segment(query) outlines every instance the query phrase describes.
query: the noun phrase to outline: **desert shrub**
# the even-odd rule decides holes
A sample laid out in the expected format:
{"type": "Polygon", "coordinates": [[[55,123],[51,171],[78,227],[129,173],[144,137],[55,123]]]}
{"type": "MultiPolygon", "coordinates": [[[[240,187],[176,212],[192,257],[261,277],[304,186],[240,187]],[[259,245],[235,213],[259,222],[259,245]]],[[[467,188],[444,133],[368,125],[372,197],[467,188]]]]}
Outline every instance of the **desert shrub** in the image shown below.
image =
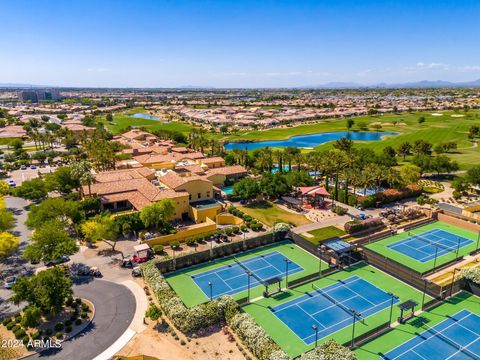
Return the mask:
{"type": "Polygon", "coordinates": [[[376,197],[373,195],[369,196],[363,196],[358,198],[358,204],[364,207],[365,208],[370,208],[375,207],[376,203],[376,197]]]}
{"type": "Polygon", "coordinates": [[[461,270],[461,278],[464,279],[471,281],[476,284],[479,285],[480,285],[480,268],[466,268],[461,270]]]}
{"type": "Polygon", "coordinates": [[[9,322],[6,326],[6,327],[8,330],[12,330],[15,326],[17,326],[15,322],[13,321],[9,322]]]}
{"type": "Polygon", "coordinates": [[[75,320],[75,325],[77,325],[77,326],[81,324],[82,323],[82,319],[79,318],[75,320]]]}
{"type": "Polygon", "coordinates": [[[71,333],[72,331],[72,326],[70,325],[65,327],[65,332],[67,333],[71,333]]]}
{"type": "Polygon", "coordinates": [[[225,229],[225,233],[226,235],[231,236],[233,233],[233,229],[230,227],[229,227],[225,229]]]}
{"type": "Polygon", "coordinates": [[[337,205],[333,208],[333,212],[341,216],[347,214],[348,210],[348,209],[345,208],[337,205]]]}
{"type": "Polygon", "coordinates": [[[85,312],[81,312],[80,316],[81,316],[82,319],[85,319],[87,317],[87,313],[85,312]]]}
{"type": "Polygon", "coordinates": [[[63,333],[61,332],[56,332],[55,337],[58,339],[62,339],[63,337],[63,333]]]}
{"type": "Polygon", "coordinates": [[[188,246],[194,246],[196,243],[196,238],[192,237],[188,238],[187,239],[186,237],[185,242],[188,246]]]}
{"type": "Polygon", "coordinates": [[[163,245],[157,244],[159,245],[154,245],[153,248],[154,253],[158,255],[158,254],[162,254],[164,250],[164,249],[163,245]]]}
{"type": "Polygon", "coordinates": [[[64,324],[62,323],[56,323],[54,327],[55,331],[62,331],[64,328],[64,324]]]}
{"type": "Polygon", "coordinates": [[[356,360],[355,354],[345,347],[337,343],[333,340],[330,340],[318,346],[318,347],[313,350],[304,354],[300,358],[300,360],[336,360],[340,359],[345,360],[356,360]]]}
{"type": "Polygon", "coordinates": [[[90,308],[89,307],[87,304],[83,303],[82,303],[81,307],[83,311],[88,312],[90,308]]]}
{"type": "Polygon", "coordinates": [[[20,339],[24,337],[26,334],[25,330],[21,328],[17,330],[14,333],[14,335],[16,339],[20,339]]]}
{"type": "Polygon", "coordinates": [[[240,228],[237,226],[233,226],[232,229],[233,233],[238,234],[240,232],[240,228]]]}
{"type": "Polygon", "coordinates": [[[65,327],[72,325],[72,321],[70,320],[66,320],[64,323],[65,327]]]}
{"type": "Polygon", "coordinates": [[[171,240],[169,244],[171,248],[175,249],[179,247],[180,245],[179,241],[177,240],[173,240],[172,242],[171,240]]]}
{"type": "Polygon", "coordinates": [[[12,322],[12,318],[7,318],[2,321],[2,325],[7,326],[8,324],[12,322]]]}
{"type": "Polygon", "coordinates": [[[12,328],[11,331],[15,333],[17,331],[22,328],[21,327],[19,324],[15,324],[12,328]]]}
{"type": "Polygon", "coordinates": [[[357,220],[353,220],[346,223],[345,222],[344,228],[346,232],[350,234],[354,233],[368,229],[381,228],[385,226],[383,222],[380,218],[371,218],[361,221],[357,220]]]}
{"type": "Polygon", "coordinates": [[[53,333],[52,329],[49,328],[45,330],[45,334],[48,336],[51,336],[53,333]]]}

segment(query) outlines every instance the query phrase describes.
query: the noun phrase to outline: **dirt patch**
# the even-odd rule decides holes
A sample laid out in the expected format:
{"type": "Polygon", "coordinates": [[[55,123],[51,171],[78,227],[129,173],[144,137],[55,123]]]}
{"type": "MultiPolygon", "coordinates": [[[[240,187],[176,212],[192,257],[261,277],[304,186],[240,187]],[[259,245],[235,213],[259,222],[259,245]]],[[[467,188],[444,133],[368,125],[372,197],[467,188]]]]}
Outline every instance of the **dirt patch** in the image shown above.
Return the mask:
{"type": "Polygon", "coordinates": [[[224,360],[243,360],[244,357],[234,342],[229,341],[228,336],[224,334],[219,326],[214,328],[206,335],[196,338],[187,338],[177,330],[173,336],[164,325],[155,326],[151,323],[148,328],[141,333],[134,336],[133,339],[115,356],[136,356],[141,355],[154,356],[163,359],[194,360],[209,360],[213,359],[224,360]]]}
{"type": "Polygon", "coordinates": [[[12,332],[8,330],[2,325],[0,325],[0,340],[1,344],[0,349],[0,360],[4,360],[17,359],[26,355],[30,352],[16,340],[12,332]],[[6,342],[4,345],[4,341],[6,342]]]}

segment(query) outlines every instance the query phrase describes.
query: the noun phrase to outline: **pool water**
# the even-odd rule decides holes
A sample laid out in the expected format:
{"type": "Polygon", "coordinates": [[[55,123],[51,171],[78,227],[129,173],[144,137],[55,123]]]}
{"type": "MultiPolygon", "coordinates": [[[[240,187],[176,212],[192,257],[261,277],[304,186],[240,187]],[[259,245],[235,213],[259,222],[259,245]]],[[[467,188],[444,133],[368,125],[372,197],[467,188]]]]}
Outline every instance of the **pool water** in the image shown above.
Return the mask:
{"type": "Polygon", "coordinates": [[[142,113],[135,113],[127,116],[129,116],[129,117],[142,119],[151,120],[160,120],[160,117],[154,116],[148,114],[142,113]]]}
{"type": "Polygon", "coordinates": [[[397,133],[391,132],[350,132],[345,131],[341,132],[329,132],[306,135],[294,136],[288,139],[280,140],[263,141],[246,143],[234,142],[229,142],[225,144],[225,150],[244,149],[250,150],[267,147],[289,147],[311,148],[325,143],[343,138],[359,141],[379,141],[385,136],[392,136],[397,135],[397,133]]]}
{"type": "Polygon", "coordinates": [[[229,195],[233,194],[233,185],[229,185],[231,186],[226,186],[221,189],[221,191],[227,195],[229,195]]]}

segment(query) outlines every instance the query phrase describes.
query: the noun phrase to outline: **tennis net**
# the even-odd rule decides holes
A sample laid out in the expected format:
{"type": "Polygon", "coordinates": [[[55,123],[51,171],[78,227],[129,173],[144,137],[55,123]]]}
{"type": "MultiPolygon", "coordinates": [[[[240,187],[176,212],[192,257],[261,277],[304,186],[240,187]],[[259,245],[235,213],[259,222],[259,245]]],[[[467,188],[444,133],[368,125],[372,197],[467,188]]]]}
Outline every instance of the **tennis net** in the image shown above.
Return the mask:
{"type": "Polygon", "coordinates": [[[240,261],[235,257],[234,256],[234,261],[241,267],[245,270],[245,272],[250,274],[258,281],[263,284],[263,279],[262,279],[256,275],[256,274],[240,261]]]}
{"type": "MultiPolygon", "coordinates": [[[[322,295],[334,304],[336,305],[349,314],[352,315],[354,311],[354,309],[350,309],[348,308],[340,302],[338,301],[320,288],[314,284],[312,284],[312,287],[314,290],[322,295]]],[[[363,319],[361,318],[357,315],[358,319],[363,323],[363,319]]]]}
{"type": "Polygon", "coordinates": [[[444,335],[440,332],[429,326],[425,324],[422,324],[423,328],[430,332],[435,336],[439,338],[452,346],[461,352],[476,360],[480,360],[480,356],[474,353],[464,346],[462,346],[448,337],[444,335]]]}
{"type": "MultiPolygon", "coordinates": [[[[430,244],[434,246],[437,246],[446,250],[450,252],[452,251],[456,251],[458,244],[450,247],[448,246],[435,241],[430,240],[420,235],[418,235],[412,234],[411,237],[415,239],[418,239],[425,242],[430,244]]],[[[409,235],[411,234],[410,232],[409,235]]]]}

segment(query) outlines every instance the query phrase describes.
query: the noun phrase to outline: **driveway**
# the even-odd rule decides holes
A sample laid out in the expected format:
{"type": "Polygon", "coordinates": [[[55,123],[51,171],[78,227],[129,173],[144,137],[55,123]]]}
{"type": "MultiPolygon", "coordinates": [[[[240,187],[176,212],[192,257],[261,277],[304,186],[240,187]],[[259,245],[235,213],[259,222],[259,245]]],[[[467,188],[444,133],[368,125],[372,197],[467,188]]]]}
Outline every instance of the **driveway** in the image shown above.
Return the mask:
{"type": "Polygon", "coordinates": [[[19,186],[25,181],[34,179],[39,177],[39,174],[46,174],[54,172],[56,169],[56,167],[48,165],[42,168],[38,167],[35,169],[30,169],[29,167],[25,170],[14,170],[10,172],[8,179],[15,181],[16,185],[19,186]]]}
{"type": "Polygon", "coordinates": [[[95,314],[93,322],[84,331],[73,338],[62,343],[61,349],[54,349],[48,350],[30,357],[27,359],[69,360],[73,359],[78,360],[91,360],[108,348],[126,331],[134,317],[136,306],[135,297],[127,287],[103,280],[95,279],[88,282],[74,286],[74,291],[75,295],[89,300],[95,305],[95,314]]]}

